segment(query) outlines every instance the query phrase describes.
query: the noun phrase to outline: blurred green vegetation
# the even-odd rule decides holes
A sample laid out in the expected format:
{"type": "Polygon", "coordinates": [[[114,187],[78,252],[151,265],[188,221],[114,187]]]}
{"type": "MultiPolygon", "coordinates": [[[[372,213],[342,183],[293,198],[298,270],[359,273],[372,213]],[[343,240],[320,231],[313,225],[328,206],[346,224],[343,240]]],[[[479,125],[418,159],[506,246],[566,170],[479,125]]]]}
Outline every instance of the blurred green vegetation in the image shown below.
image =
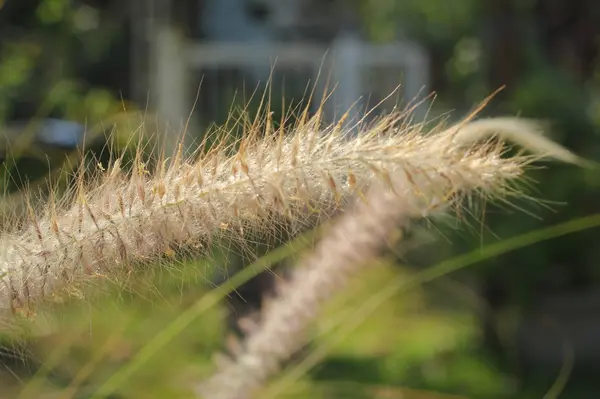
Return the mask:
{"type": "MultiPolygon", "coordinates": [[[[524,366],[515,334],[523,320],[533,315],[546,298],[598,290],[600,274],[597,232],[592,230],[533,245],[489,260],[428,286],[395,296],[371,314],[361,326],[333,348],[320,364],[285,389],[285,397],[312,398],[541,398],[557,380],[561,367],[524,366]]],[[[598,57],[600,32],[600,8],[594,1],[573,0],[553,9],[549,0],[457,0],[353,0],[370,40],[384,42],[407,36],[426,47],[432,59],[432,86],[437,92],[435,107],[439,111],[454,110],[458,118],[501,85],[507,86],[482,113],[486,115],[512,113],[551,121],[552,137],[584,157],[597,161],[600,148],[600,65],[598,57]]],[[[0,351],[0,397],[15,398],[25,386],[25,397],[87,398],[111,375],[125,365],[160,332],[203,295],[212,293],[210,279],[228,267],[240,267],[231,254],[204,260],[169,261],[141,274],[139,281],[126,286],[100,282],[100,295],[53,306],[53,317],[40,315],[31,337],[4,336],[7,343],[0,351]],[[42,379],[28,380],[35,373],[42,379]]],[[[130,77],[118,46],[129,39],[117,6],[99,7],[100,3],[63,0],[0,1],[0,128],[18,120],[34,121],[50,116],[78,121],[101,133],[125,110],[137,111],[122,93],[130,77]]],[[[600,212],[600,175],[596,172],[555,165],[530,173],[536,188],[535,196],[552,203],[524,204],[531,216],[515,211],[508,215],[502,204],[482,204],[477,212],[458,221],[425,226],[439,239],[422,245],[400,262],[393,259],[360,280],[329,308],[318,324],[309,351],[337,333],[325,331],[335,318],[353,319],[353,311],[392,279],[417,276],[420,269],[469,250],[573,218],[600,212]]],[[[113,398],[161,397],[189,397],[189,387],[214,367],[210,356],[222,347],[227,331],[228,304],[212,305],[130,377],[113,398]]],[[[595,398],[600,385],[577,367],[571,375],[564,398],[595,398]]],[[[118,128],[117,148],[124,149],[139,118],[118,128]]],[[[3,192],[7,181],[21,170],[5,162],[3,192]]],[[[66,153],[58,151],[52,170],[67,166],[66,153]]],[[[44,165],[49,149],[33,150],[25,147],[44,165]]],[[[591,320],[598,316],[588,311],[578,317],[591,320]]],[[[46,170],[31,172],[34,179],[47,175],[46,170]]]]}
{"type": "MultiPolygon", "coordinates": [[[[598,161],[600,131],[598,101],[600,85],[600,3],[583,0],[567,2],[494,0],[483,2],[471,0],[444,2],[434,0],[384,1],[359,1],[370,36],[383,41],[402,36],[416,39],[428,49],[433,59],[433,86],[438,94],[436,102],[445,109],[456,109],[459,117],[474,104],[501,85],[507,85],[482,113],[486,115],[509,113],[550,121],[551,137],[588,159],[598,161]]],[[[534,385],[537,379],[548,382],[557,365],[538,359],[531,365],[519,357],[524,349],[518,339],[519,327],[530,317],[546,317],[562,331],[569,323],[583,323],[581,328],[592,327],[584,321],[596,318],[594,305],[585,303],[586,293],[597,293],[599,280],[597,232],[589,232],[559,239],[560,243],[539,244],[486,262],[474,269],[456,276],[462,281],[476,281],[488,310],[481,316],[480,325],[484,334],[484,353],[505,370],[534,385]],[[559,301],[576,295],[584,298],[561,318],[543,305],[549,300],[559,301]]],[[[556,222],[596,212],[600,209],[598,188],[600,176],[597,170],[581,170],[551,164],[547,169],[533,171],[530,175],[535,184],[534,196],[549,202],[538,206],[524,205],[532,216],[507,215],[505,208],[481,203],[481,212],[466,216],[462,224],[444,224],[439,228],[447,239],[418,249],[411,263],[425,265],[477,246],[481,246],[556,222]]],[[[570,385],[580,387],[584,397],[593,397],[597,387],[586,393],[586,368],[595,366],[587,363],[575,369],[570,385]]],[[[565,343],[555,340],[556,347],[565,343]]]]}

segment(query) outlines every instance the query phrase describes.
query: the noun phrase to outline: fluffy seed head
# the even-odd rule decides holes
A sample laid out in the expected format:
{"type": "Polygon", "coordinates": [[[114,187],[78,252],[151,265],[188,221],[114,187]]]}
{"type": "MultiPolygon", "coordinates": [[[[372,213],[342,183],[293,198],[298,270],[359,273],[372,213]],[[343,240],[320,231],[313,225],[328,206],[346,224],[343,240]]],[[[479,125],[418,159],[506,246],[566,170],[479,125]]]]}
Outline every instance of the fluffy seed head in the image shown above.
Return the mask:
{"type": "MultiPolygon", "coordinates": [[[[510,137],[535,137],[534,150],[550,151],[549,155],[568,160],[576,158],[533,131],[533,122],[514,118],[490,119],[473,122],[467,120],[447,128],[439,124],[426,134],[423,125],[410,125],[405,114],[397,112],[383,117],[363,127],[357,135],[349,136],[340,123],[324,126],[319,112],[311,118],[303,117],[291,128],[275,127],[268,111],[266,118],[244,125],[245,136],[233,145],[223,138],[208,152],[184,158],[181,145],[169,163],[161,162],[151,174],[139,155],[128,172],[121,157],[104,170],[100,171],[95,186],[87,187],[82,183],[62,201],[50,201],[40,213],[30,208],[29,221],[22,229],[5,233],[0,241],[0,310],[8,313],[31,308],[37,302],[70,284],[100,275],[108,276],[133,263],[145,263],[183,246],[203,251],[218,237],[237,240],[251,232],[270,232],[284,225],[297,229],[312,226],[342,210],[377,181],[402,197],[407,214],[416,218],[453,203],[463,196],[479,193],[489,198],[506,198],[519,193],[515,188],[527,165],[537,157],[519,155],[506,158],[506,147],[498,140],[474,140],[508,132],[510,137]]],[[[232,128],[237,129],[244,123],[240,119],[232,128]]]]}

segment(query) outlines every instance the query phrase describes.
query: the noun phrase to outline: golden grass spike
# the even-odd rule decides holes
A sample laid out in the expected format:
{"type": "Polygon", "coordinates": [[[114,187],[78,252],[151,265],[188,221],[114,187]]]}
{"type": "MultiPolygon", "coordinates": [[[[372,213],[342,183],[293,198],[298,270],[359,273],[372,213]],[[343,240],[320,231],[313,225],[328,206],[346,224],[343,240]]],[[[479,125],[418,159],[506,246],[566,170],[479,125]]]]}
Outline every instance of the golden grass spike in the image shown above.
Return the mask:
{"type": "MultiPolygon", "coordinates": [[[[477,138],[497,132],[504,132],[534,150],[568,162],[576,159],[570,152],[539,135],[536,125],[518,118],[496,118],[457,124],[446,128],[440,124],[427,134],[422,134],[423,124],[411,125],[405,112],[395,112],[380,118],[374,125],[361,124],[357,135],[344,135],[346,127],[335,124],[320,127],[318,132],[311,132],[321,120],[320,112],[310,119],[305,108],[298,123],[283,136],[283,124],[276,139],[269,134],[260,135],[256,132],[269,121],[270,110],[261,110],[261,121],[252,124],[251,139],[242,138],[243,144],[235,154],[226,130],[213,130],[218,140],[208,153],[198,149],[195,157],[185,157],[179,150],[169,166],[160,152],[157,167],[151,172],[143,161],[141,144],[136,150],[132,172],[122,169],[119,158],[102,170],[97,170],[98,177],[92,185],[84,185],[80,174],[75,193],[56,203],[49,202],[41,212],[30,211],[29,221],[19,231],[7,231],[0,239],[0,312],[10,309],[11,297],[24,304],[30,296],[35,303],[51,292],[85,279],[96,272],[113,273],[118,281],[125,257],[131,262],[152,262],[172,248],[184,245],[205,250],[217,236],[243,244],[242,227],[245,234],[256,232],[271,234],[288,225],[309,227],[344,211],[355,199],[374,185],[383,184],[403,199],[406,213],[419,217],[434,204],[438,208],[462,194],[479,193],[491,199],[521,195],[514,187],[520,182],[527,167],[536,158],[521,156],[505,157],[505,147],[488,141],[480,143],[477,138]],[[67,240],[58,239],[54,231],[57,224],[67,240]],[[458,193],[451,197],[439,193],[458,193]]],[[[249,119],[232,117],[234,130],[249,119]]]]}

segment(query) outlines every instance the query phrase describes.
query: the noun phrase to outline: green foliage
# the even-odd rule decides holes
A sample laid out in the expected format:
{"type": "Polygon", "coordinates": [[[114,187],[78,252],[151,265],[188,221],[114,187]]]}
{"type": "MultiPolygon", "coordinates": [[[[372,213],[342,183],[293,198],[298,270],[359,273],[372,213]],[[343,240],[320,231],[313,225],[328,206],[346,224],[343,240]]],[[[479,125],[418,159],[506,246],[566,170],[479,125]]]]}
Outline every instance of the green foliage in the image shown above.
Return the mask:
{"type": "MultiPolygon", "coordinates": [[[[110,45],[122,31],[122,27],[111,25],[108,21],[101,29],[83,30],[77,22],[83,8],[88,7],[68,0],[44,0],[38,2],[36,7],[30,10],[7,6],[3,12],[11,13],[15,20],[23,20],[32,19],[35,28],[24,35],[12,35],[4,37],[0,41],[0,113],[0,121],[5,121],[26,113],[30,117],[44,117],[48,113],[90,124],[94,124],[117,111],[122,110],[124,105],[118,96],[102,87],[90,87],[80,76],[97,61],[110,57],[110,45]],[[48,104],[38,111],[37,105],[48,104]]],[[[2,28],[9,31],[18,27],[9,25],[2,28]]]]}

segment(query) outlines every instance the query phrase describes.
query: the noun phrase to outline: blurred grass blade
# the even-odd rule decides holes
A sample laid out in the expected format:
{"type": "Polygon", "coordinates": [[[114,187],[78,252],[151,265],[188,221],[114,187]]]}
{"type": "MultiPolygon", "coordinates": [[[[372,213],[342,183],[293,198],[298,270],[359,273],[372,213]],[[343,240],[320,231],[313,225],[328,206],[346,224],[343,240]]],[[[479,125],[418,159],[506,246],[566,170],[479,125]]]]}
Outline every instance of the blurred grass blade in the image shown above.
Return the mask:
{"type": "Polygon", "coordinates": [[[164,347],[188,326],[203,314],[224,299],[229,294],[261,272],[266,270],[274,264],[291,256],[301,250],[309,243],[313,241],[319,230],[314,229],[294,239],[289,243],[271,251],[233,276],[221,285],[202,297],[150,341],[123,367],[105,381],[93,395],[93,399],[105,398],[114,392],[150,359],[153,355],[164,347]]]}
{"type": "Polygon", "coordinates": [[[571,220],[567,222],[534,231],[503,240],[480,249],[444,261],[419,273],[407,280],[404,276],[393,280],[379,292],[373,296],[348,317],[330,325],[330,331],[339,326],[338,330],[312,351],[299,363],[290,369],[279,379],[262,393],[261,398],[265,399],[279,397],[283,391],[321,361],[336,344],[340,342],[364,322],[366,318],[380,306],[397,294],[482,261],[544,241],[600,226],[600,213],[585,217],[571,220]]]}

